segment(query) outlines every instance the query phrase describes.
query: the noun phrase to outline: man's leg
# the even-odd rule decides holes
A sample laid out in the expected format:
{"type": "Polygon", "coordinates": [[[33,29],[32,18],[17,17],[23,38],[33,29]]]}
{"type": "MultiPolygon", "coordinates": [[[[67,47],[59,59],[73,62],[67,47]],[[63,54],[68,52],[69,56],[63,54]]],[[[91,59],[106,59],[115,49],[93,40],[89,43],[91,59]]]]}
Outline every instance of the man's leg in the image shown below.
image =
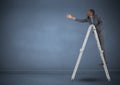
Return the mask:
{"type": "Polygon", "coordinates": [[[104,45],[104,39],[103,32],[101,31],[97,31],[99,40],[100,42],[101,47],[103,51],[104,58],[107,64],[106,57],[104,45]]]}

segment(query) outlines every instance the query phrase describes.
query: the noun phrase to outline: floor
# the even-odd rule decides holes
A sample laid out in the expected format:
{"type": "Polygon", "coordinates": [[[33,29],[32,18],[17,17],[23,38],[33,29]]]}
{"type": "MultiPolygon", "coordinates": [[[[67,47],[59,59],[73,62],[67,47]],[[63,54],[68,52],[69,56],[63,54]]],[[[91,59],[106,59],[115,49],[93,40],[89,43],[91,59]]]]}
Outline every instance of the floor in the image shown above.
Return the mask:
{"type": "Polygon", "coordinates": [[[66,72],[60,71],[53,72],[44,71],[46,72],[36,71],[12,71],[8,72],[0,72],[0,85],[120,85],[120,72],[116,71],[111,71],[110,73],[112,81],[108,82],[104,73],[104,71],[84,71],[78,72],[76,77],[75,80],[71,81],[71,73],[73,72],[69,72],[65,71],[66,72]]]}

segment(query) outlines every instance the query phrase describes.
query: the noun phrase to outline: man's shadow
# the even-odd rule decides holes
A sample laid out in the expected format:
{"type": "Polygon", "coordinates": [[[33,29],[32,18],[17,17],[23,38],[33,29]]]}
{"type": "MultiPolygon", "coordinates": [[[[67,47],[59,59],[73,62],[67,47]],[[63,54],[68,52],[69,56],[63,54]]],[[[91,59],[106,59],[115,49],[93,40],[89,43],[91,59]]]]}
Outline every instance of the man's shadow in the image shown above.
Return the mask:
{"type": "Polygon", "coordinates": [[[88,82],[99,82],[104,81],[102,79],[98,78],[80,78],[75,80],[78,80],[76,81],[88,82]]]}

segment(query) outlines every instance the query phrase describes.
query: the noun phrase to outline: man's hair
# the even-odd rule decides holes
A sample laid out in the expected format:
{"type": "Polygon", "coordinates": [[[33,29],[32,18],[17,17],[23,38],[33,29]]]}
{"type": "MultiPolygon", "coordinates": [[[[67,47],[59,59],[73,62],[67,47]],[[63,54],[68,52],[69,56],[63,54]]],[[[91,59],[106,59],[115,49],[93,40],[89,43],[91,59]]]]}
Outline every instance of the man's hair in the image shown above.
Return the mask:
{"type": "Polygon", "coordinates": [[[93,17],[95,14],[95,10],[93,9],[89,9],[89,11],[93,13],[93,17]]]}

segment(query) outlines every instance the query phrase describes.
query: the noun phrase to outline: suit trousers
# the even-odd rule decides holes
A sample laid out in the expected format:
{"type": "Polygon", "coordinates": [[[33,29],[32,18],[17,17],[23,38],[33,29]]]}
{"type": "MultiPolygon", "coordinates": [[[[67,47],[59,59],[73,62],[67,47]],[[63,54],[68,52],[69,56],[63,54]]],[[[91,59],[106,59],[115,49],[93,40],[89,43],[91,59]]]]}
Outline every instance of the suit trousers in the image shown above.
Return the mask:
{"type": "Polygon", "coordinates": [[[98,37],[100,42],[101,48],[102,48],[105,61],[106,61],[106,56],[104,44],[104,38],[103,31],[104,30],[100,31],[97,30],[98,37]]]}

